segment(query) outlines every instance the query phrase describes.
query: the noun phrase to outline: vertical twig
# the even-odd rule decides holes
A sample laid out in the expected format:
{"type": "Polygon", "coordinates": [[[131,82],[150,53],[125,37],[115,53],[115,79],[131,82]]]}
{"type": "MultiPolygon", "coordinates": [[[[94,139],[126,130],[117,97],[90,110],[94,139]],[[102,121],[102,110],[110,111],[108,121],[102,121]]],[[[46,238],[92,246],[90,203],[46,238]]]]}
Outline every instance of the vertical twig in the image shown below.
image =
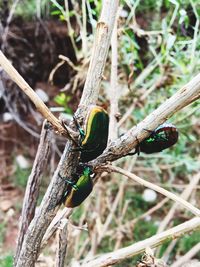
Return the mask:
{"type": "Polygon", "coordinates": [[[110,115],[109,134],[109,140],[113,140],[117,138],[117,133],[118,135],[117,128],[117,124],[118,104],[118,100],[119,96],[118,87],[118,77],[117,73],[118,63],[118,54],[117,29],[117,23],[118,15],[116,18],[114,27],[111,40],[111,66],[111,73],[110,90],[109,94],[110,98],[110,115]]]}
{"type": "Polygon", "coordinates": [[[10,10],[9,15],[6,22],[6,26],[2,35],[2,44],[1,49],[4,51],[6,44],[7,37],[9,29],[9,26],[11,22],[16,8],[19,1],[20,0],[14,0],[10,10]]]}
{"type": "Polygon", "coordinates": [[[64,1],[65,5],[65,12],[63,14],[67,23],[67,27],[69,32],[69,36],[74,50],[77,58],[78,58],[78,48],[75,42],[74,37],[74,31],[71,24],[70,19],[70,13],[69,9],[68,0],[66,0],[64,1]]]}
{"type": "Polygon", "coordinates": [[[97,28],[96,35],[93,47],[92,55],[87,75],[85,84],[84,89],[80,103],[81,106],[87,107],[92,104],[95,104],[98,98],[103,72],[105,64],[101,64],[106,61],[107,56],[110,44],[110,41],[113,28],[118,7],[119,0],[104,0],[103,3],[101,15],[98,23],[97,28]]]}
{"type": "Polygon", "coordinates": [[[44,248],[48,241],[56,231],[62,219],[67,218],[71,215],[72,211],[71,207],[70,209],[65,207],[62,211],[57,213],[57,214],[52,221],[47,230],[42,240],[41,247],[41,251],[44,248]]]}
{"type": "Polygon", "coordinates": [[[86,0],[82,0],[82,43],[83,57],[87,57],[86,56],[88,53],[87,38],[87,19],[86,4],[86,0]]]}
{"type": "Polygon", "coordinates": [[[191,59],[190,63],[191,61],[190,67],[191,65],[191,74],[193,70],[195,65],[195,52],[198,42],[198,36],[200,20],[199,19],[199,13],[198,15],[197,10],[193,1],[194,0],[190,0],[191,5],[193,9],[194,14],[196,19],[196,22],[194,28],[194,35],[192,43],[191,55],[191,59]]]}
{"type": "Polygon", "coordinates": [[[67,241],[67,236],[68,220],[66,219],[62,219],[61,224],[58,230],[57,235],[57,239],[58,243],[57,247],[56,260],[55,266],[58,267],[62,267],[64,266],[64,262],[67,248],[67,244],[68,240],[67,241]]]}
{"type": "Polygon", "coordinates": [[[19,229],[15,259],[15,264],[17,262],[24,238],[24,236],[26,233],[28,227],[35,213],[35,209],[36,207],[40,184],[43,172],[46,167],[46,165],[48,158],[50,150],[51,140],[51,133],[50,129],[46,128],[47,127],[47,123],[48,122],[44,121],[42,128],[39,145],[31,173],[28,179],[24,198],[19,229]]]}

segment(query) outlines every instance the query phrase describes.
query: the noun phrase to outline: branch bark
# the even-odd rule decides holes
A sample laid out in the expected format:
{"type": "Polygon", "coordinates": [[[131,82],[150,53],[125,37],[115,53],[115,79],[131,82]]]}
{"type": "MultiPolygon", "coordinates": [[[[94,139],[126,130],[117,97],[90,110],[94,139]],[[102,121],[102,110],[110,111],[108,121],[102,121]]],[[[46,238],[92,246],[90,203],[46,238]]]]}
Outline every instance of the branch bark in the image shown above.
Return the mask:
{"type": "Polygon", "coordinates": [[[99,21],[97,25],[97,30],[93,47],[92,55],[87,75],[85,84],[84,89],[80,103],[80,106],[87,107],[90,105],[95,104],[97,100],[99,95],[100,85],[102,78],[104,68],[110,44],[111,37],[115,21],[117,11],[119,3],[119,0],[104,0],[103,2],[101,15],[99,21]]]}
{"type": "Polygon", "coordinates": [[[20,253],[25,234],[30,223],[34,216],[35,212],[41,179],[42,174],[46,166],[49,154],[51,142],[51,132],[49,129],[45,129],[46,125],[46,121],[44,121],[41,133],[40,140],[40,141],[35,159],[31,173],[28,179],[25,193],[21,215],[21,220],[20,220],[18,236],[17,244],[17,248],[15,256],[15,262],[16,264],[20,253]]]}
{"type": "Polygon", "coordinates": [[[57,247],[56,260],[55,267],[63,267],[64,265],[65,257],[67,249],[68,239],[67,241],[68,235],[68,220],[66,219],[64,219],[62,220],[57,233],[57,247]]]}
{"type": "Polygon", "coordinates": [[[67,208],[65,207],[62,211],[58,212],[56,216],[54,218],[46,231],[41,244],[41,250],[45,247],[48,241],[56,231],[58,227],[60,224],[61,220],[67,218],[72,214],[72,210],[71,208],[67,208]]]}
{"type": "MultiPolygon", "coordinates": [[[[119,89],[118,86],[118,77],[117,73],[118,67],[118,51],[117,32],[117,19],[116,19],[112,35],[111,44],[111,71],[110,88],[109,92],[110,104],[110,115],[109,132],[109,136],[108,140],[112,141],[116,139],[118,135],[117,126],[117,117],[116,117],[119,111],[118,110],[119,89]]],[[[119,9],[118,12],[119,14],[119,9]]]]}
{"type": "Polygon", "coordinates": [[[77,164],[78,159],[74,155],[75,153],[69,151],[72,147],[69,141],[66,146],[62,156],[59,164],[56,170],[49,186],[46,192],[41,204],[29,226],[25,236],[22,248],[16,265],[14,266],[21,267],[25,266],[30,267],[34,266],[36,260],[39,254],[40,250],[40,245],[47,228],[51,222],[59,208],[59,204],[64,192],[65,188],[65,183],[63,179],[58,175],[59,171],[62,177],[71,177],[74,169],[77,164]]]}

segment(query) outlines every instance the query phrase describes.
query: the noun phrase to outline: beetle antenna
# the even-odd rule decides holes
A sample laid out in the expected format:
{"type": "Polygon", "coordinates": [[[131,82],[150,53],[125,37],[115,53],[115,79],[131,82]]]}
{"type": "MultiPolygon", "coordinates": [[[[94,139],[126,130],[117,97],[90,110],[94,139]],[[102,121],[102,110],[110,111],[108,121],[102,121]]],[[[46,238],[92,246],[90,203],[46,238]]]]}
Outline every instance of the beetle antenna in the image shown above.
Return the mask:
{"type": "Polygon", "coordinates": [[[64,121],[65,120],[61,120],[62,125],[66,131],[68,135],[75,145],[78,146],[78,144],[74,138],[70,133],[67,126],[66,125],[64,121]]]}

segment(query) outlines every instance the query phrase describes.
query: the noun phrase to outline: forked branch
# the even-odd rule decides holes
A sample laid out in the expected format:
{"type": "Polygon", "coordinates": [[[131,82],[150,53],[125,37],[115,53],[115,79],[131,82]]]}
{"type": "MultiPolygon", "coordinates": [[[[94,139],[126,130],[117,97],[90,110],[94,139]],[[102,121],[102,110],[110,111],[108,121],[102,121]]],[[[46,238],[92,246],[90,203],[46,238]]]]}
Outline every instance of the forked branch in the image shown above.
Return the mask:
{"type": "Polygon", "coordinates": [[[127,154],[137,146],[139,142],[146,138],[149,134],[145,129],[153,130],[167,120],[174,114],[196,100],[200,98],[200,74],[196,75],[191,81],[184,86],[171,97],[168,99],[160,106],[150,114],[142,121],[138,124],[132,128],[122,136],[111,143],[109,145],[102,155],[101,155],[91,163],[95,167],[96,167],[108,161],[113,161],[127,154]]]}
{"type": "MultiPolygon", "coordinates": [[[[59,172],[62,177],[72,177],[72,173],[78,163],[77,153],[72,152],[72,144],[68,142],[66,146],[60,161],[53,177],[41,204],[27,231],[19,257],[18,261],[16,265],[18,267],[26,266],[27,267],[33,266],[39,254],[42,240],[47,228],[54,217],[58,208],[58,204],[64,192],[65,184],[58,174],[59,172]]],[[[102,13],[99,22],[95,40],[97,41],[94,45],[91,62],[88,72],[83,94],[81,101],[81,105],[87,109],[88,105],[91,103],[96,103],[99,92],[99,87],[102,77],[103,70],[106,62],[111,36],[119,1],[117,0],[105,0],[103,3],[102,13]]],[[[77,110],[77,114],[81,114],[81,107],[77,110]]]]}

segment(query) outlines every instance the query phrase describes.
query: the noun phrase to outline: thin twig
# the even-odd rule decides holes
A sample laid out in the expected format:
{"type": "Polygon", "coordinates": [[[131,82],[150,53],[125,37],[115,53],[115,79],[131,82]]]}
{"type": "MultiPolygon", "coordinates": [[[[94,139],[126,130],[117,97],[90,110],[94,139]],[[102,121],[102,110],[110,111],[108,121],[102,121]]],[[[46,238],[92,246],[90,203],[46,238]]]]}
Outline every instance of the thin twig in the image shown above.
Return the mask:
{"type": "MultiPolygon", "coordinates": [[[[134,225],[140,220],[141,220],[150,215],[159,209],[169,201],[169,199],[168,198],[164,198],[161,202],[158,203],[146,212],[144,213],[138,217],[132,220],[127,222],[124,224],[120,226],[121,229],[126,229],[126,228],[134,225]]],[[[113,232],[117,232],[118,228],[120,227],[118,227],[113,230],[113,231],[111,230],[109,234],[111,235],[115,233],[113,232]]]]}
{"type": "Polygon", "coordinates": [[[115,212],[120,201],[122,193],[124,190],[124,184],[121,184],[121,185],[117,194],[112,204],[111,209],[107,218],[105,222],[102,227],[101,231],[98,237],[97,243],[100,244],[101,241],[105,235],[106,232],[108,227],[110,224],[112,220],[113,216],[113,215],[115,212]]]}
{"type": "Polygon", "coordinates": [[[73,69],[78,72],[79,71],[81,71],[81,68],[79,67],[74,65],[74,63],[70,60],[71,59],[63,55],[59,55],[58,57],[60,57],[58,58],[64,61],[73,69]]]}
{"type": "Polygon", "coordinates": [[[81,33],[82,45],[82,49],[83,57],[85,57],[85,59],[88,53],[88,48],[87,31],[87,19],[86,4],[86,0],[82,0],[82,25],[81,23],[82,28],[80,32],[81,33]]]}
{"type": "MultiPolygon", "coordinates": [[[[68,33],[74,50],[76,57],[79,58],[79,51],[75,41],[74,32],[74,30],[71,24],[70,18],[70,14],[69,5],[67,0],[64,1],[65,7],[65,13],[63,9],[62,11],[63,15],[67,23],[68,33]]],[[[56,1],[50,0],[54,3],[56,1]]]]}
{"type": "Polygon", "coordinates": [[[162,194],[176,202],[177,202],[182,206],[197,216],[200,216],[200,210],[188,202],[178,196],[177,196],[171,192],[168,191],[158,186],[143,179],[137,176],[136,175],[122,169],[121,168],[110,165],[105,165],[107,166],[101,167],[105,170],[113,171],[124,175],[129,178],[130,178],[143,186],[150,188],[162,194]]]}
{"type": "Polygon", "coordinates": [[[34,216],[37,202],[42,175],[47,163],[50,150],[51,141],[52,135],[51,137],[51,132],[47,127],[47,123],[48,122],[44,121],[42,128],[40,139],[40,141],[35,159],[31,173],[28,179],[24,198],[23,203],[21,218],[19,226],[19,231],[18,236],[16,253],[15,258],[15,263],[18,263],[17,262],[24,238],[24,236],[31,221],[34,216]]]}
{"type": "Polygon", "coordinates": [[[5,46],[6,48],[6,43],[9,30],[9,26],[13,18],[13,16],[14,14],[19,1],[20,0],[14,0],[12,5],[10,9],[9,15],[6,22],[6,26],[2,35],[2,43],[1,48],[4,52],[5,46]]]}
{"type": "Polygon", "coordinates": [[[52,84],[53,84],[53,79],[56,72],[65,62],[64,60],[61,61],[56,64],[56,65],[51,71],[49,75],[48,82],[52,84]]]}
{"type": "MultiPolygon", "coordinates": [[[[117,122],[118,106],[119,93],[118,82],[118,77],[117,73],[118,65],[118,54],[117,47],[118,49],[117,34],[117,16],[115,23],[112,35],[111,44],[111,53],[112,51],[111,58],[111,74],[110,89],[109,93],[110,101],[110,115],[109,132],[109,136],[108,140],[112,140],[116,139],[118,135],[117,128],[117,122]]],[[[119,14],[119,9],[118,12],[119,14]]]]}
{"type": "Polygon", "coordinates": [[[66,135],[66,131],[65,130],[62,126],[59,120],[52,114],[48,108],[44,103],[34,91],[23,78],[12,65],[2,52],[1,50],[0,52],[0,64],[2,67],[7,73],[11,78],[20,88],[31,100],[35,105],[37,109],[55,128],[60,134],[66,135]]]}
{"type": "MultiPolygon", "coordinates": [[[[197,173],[191,180],[187,187],[182,193],[180,196],[182,199],[187,200],[191,194],[194,188],[198,183],[200,179],[200,173],[197,173]]],[[[171,208],[167,215],[162,221],[157,232],[158,233],[159,233],[166,229],[167,225],[173,216],[175,212],[179,205],[178,203],[174,203],[174,204],[171,208]]]]}
{"type": "Polygon", "coordinates": [[[191,247],[193,248],[189,250],[186,254],[179,258],[176,262],[171,265],[171,267],[179,267],[181,266],[188,261],[197,254],[200,250],[200,243],[198,243],[193,247],[191,247]]]}
{"type": "MultiPolygon", "coordinates": [[[[196,185],[199,183],[200,177],[200,173],[197,173],[191,180],[188,186],[187,187],[180,196],[182,199],[187,200],[191,194],[196,185]]],[[[163,220],[162,221],[157,232],[158,233],[159,233],[165,230],[168,224],[173,217],[175,212],[179,205],[179,203],[174,203],[170,210],[163,220]]],[[[158,256],[160,254],[160,250],[158,250],[156,254],[158,256]]],[[[166,254],[164,260],[167,261],[166,254]]],[[[171,253],[172,245],[171,247],[170,251],[171,253]]],[[[168,256],[170,254],[169,252],[168,256]]]]}
{"type": "MultiPolygon", "coordinates": [[[[19,116],[18,114],[10,104],[10,103],[6,95],[3,92],[3,96],[2,96],[5,102],[6,106],[8,110],[11,114],[14,119],[19,125],[21,127],[31,135],[38,139],[40,138],[40,135],[35,131],[29,127],[27,125],[19,116]]],[[[2,84],[3,84],[1,80],[0,81],[0,87],[1,85],[2,84]]]]}
{"type": "Polygon", "coordinates": [[[62,219],[62,220],[57,233],[57,243],[58,243],[57,247],[56,260],[55,267],[63,267],[65,262],[65,257],[67,249],[67,245],[68,241],[67,238],[68,230],[67,232],[68,226],[68,220],[66,219],[62,219]]]}
{"type": "Polygon", "coordinates": [[[55,216],[48,228],[42,240],[41,246],[41,250],[45,247],[48,242],[48,241],[56,231],[59,225],[61,220],[65,218],[69,218],[70,214],[71,216],[72,211],[73,210],[65,207],[64,209],[55,216]]]}
{"type": "Polygon", "coordinates": [[[110,45],[110,41],[113,28],[118,7],[119,0],[104,0],[103,3],[101,16],[97,25],[97,29],[96,36],[93,47],[92,56],[90,63],[86,80],[84,87],[84,89],[80,103],[81,106],[86,107],[92,104],[95,104],[98,98],[103,72],[105,64],[102,64],[102,62],[105,62],[107,57],[108,51],[110,45]]]}

